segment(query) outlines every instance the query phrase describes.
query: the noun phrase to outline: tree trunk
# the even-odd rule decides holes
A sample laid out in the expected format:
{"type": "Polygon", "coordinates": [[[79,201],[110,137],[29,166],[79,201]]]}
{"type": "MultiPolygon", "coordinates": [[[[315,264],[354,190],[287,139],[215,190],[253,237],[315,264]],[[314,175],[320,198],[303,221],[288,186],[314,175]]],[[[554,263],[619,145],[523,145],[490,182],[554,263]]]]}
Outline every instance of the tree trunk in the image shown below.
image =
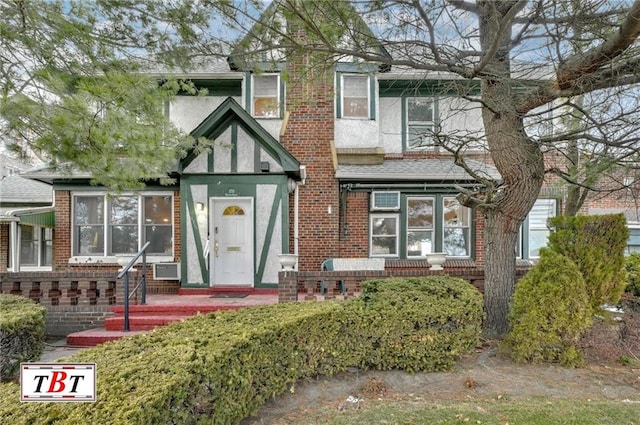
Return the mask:
{"type": "Polygon", "coordinates": [[[487,109],[483,113],[489,148],[496,167],[501,174],[504,183],[496,192],[483,210],[485,218],[485,308],[487,316],[484,328],[487,335],[493,337],[503,337],[509,329],[508,318],[509,307],[515,287],[516,244],[521,225],[535,202],[542,186],[544,175],[544,162],[542,153],[538,146],[524,134],[522,118],[513,113],[505,112],[497,114],[493,111],[487,109]]]}
{"type": "Polygon", "coordinates": [[[501,175],[503,184],[492,193],[488,193],[485,204],[480,207],[486,219],[485,240],[485,300],[486,320],[484,325],[485,335],[503,337],[509,329],[508,317],[509,308],[515,285],[516,242],[520,227],[535,202],[542,186],[544,175],[544,161],[540,147],[525,134],[523,116],[518,113],[518,94],[511,78],[510,50],[511,28],[503,28],[504,17],[522,7],[522,3],[515,1],[479,1],[480,42],[484,52],[490,52],[496,45],[495,54],[486,58],[481,87],[483,106],[482,114],[488,148],[495,166],[501,175]]]}

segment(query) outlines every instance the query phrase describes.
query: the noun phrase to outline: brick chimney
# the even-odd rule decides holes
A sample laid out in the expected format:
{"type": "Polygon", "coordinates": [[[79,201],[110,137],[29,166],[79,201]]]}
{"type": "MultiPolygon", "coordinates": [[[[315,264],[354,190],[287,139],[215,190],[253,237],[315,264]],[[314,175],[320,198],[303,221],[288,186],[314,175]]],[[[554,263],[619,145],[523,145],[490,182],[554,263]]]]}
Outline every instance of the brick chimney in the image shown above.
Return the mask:
{"type": "MultiPolygon", "coordinates": [[[[321,55],[302,49],[290,52],[287,65],[287,86],[286,107],[287,115],[280,141],[307,169],[306,185],[299,186],[299,261],[298,266],[300,271],[318,270],[325,259],[338,256],[339,248],[339,191],[333,162],[332,145],[334,137],[334,77],[335,69],[330,61],[323,60],[321,55]]],[[[290,216],[291,251],[293,252],[294,219],[291,211],[290,216]]],[[[305,35],[303,30],[298,30],[296,34],[300,44],[304,45],[305,35]]],[[[294,205],[292,196],[290,204],[294,205]]]]}

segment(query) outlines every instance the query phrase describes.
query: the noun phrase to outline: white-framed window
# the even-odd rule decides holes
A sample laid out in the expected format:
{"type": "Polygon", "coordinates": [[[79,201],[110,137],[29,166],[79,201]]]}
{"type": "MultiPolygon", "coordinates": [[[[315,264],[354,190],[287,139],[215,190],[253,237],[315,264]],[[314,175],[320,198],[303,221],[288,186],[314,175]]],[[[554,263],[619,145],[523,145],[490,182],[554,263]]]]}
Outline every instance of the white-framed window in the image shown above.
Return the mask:
{"type": "Polygon", "coordinates": [[[399,249],[399,214],[370,214],[370,257],[397,257],[399,249]]]}
{"type": "Polygon", "coordinates": [[[406,210],[407,218],[407,236],[406,240],[407,248],[407,257],[425,257],[426,254],[434,252],[434,248],[435,198],[422,196],[409,196],[407,199],[407,206],[406,210]]]}
{"type": "Polygon", "coordinates": [[[252,75],[252,112],[254,117],[263,118],[280,118],[280,76],[277,74],[266,74],[262,75],[252,75]]]}
{"type": "Polygon", "coordinates": [[[640,223],[629,223],[628,227],[629,229],[629,239],[627,243],[627,254],[632,254],[630,253],[636,252],[640,253],[640,223]]]}
{"type": "Polygon", "coordinates": [[[455,197],[443,197],[443,252],[446,252],[448,256],[465,257],[470,256],[470,239],[471,211],[469,208],[462,206],[455,197]]]}
{"type": "Polygon", "coordinates": [[[341,77],[341,109],[343,118],[359,118],[370,119],[370,79],[368,75],[358,75],[348,74],[341,77]]]}
{"type": "MultiPolygon", "coordinates": [[[[20,266],[20,270],[51,269],[53,262],[53,229],[45,227],[18,224],[17,229],[17,245],[20,249],[17,253],[20,266]]],[[[8,268],[12,271],[14,267],[12,259],[13,255],[9,255],[8,268]]],[[[12,253],[12,236],[9,239],[9,253],[12,253]]]]}
{"type": "Polygon", "coordinates": [[[127,254],[135,254],[148,240],[151,244],[147,250],[147,255],[173,255],[173,195],[163,193],[125,194],[111,197],[106,194],[87,193],[73,195],[73,231],[72,252],[73,256],[113,256],[127,254]]]}
{"type": "Polygon", "coordinates": [[[539,258],[540,254],[540,249],[547,246],[550,233],[547,223],[548,219],[557,215],[557,203],[556,199],[537,199],[528,215],[527,220],[528,224],[527,241],[527,246],[528,258],[539,258]]]}
{"type": "Polygon", "coordinates": [[[433,97],[406,97],[406,121],[407,146],[408,150],[415,149],[433,148],[433,135],[435,131],[435,101],[433,97]]]}

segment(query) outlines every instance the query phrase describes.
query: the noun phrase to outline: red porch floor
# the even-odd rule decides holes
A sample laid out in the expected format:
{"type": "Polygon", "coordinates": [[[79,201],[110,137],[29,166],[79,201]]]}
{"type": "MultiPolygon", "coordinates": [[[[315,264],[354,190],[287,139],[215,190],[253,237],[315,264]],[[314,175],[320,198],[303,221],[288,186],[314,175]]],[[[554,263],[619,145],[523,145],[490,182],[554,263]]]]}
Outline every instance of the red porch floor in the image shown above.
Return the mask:
{"type": "MultiPolygon", "coordinates": [[[[67,345],[84,347],[93,346],[107,341],[111,341],[143,332],[174,322],[184,320],[199,313],[206,314],[215,311],[226,310],[278,303],[278,295],[276,290],[259,290],[248,292],[246,296],[241,298],[231,297],[227,298],[219,296],[233,292],[239,292],[228,290],[216,291],[217,298],[208,290],[197,290],[193,291],[182,291],[183,295],[147,295],[145,305],[130,305],[129,316],[129,332],[124,332],[124,306],[114,306],[111,310],[115,316],[106,319],[104,327],[82,331],[70,334],[66,337],[67,345]]],[[[303,300],[305,294],[300,294],[299,299],[303,300]]],[[[324,297],[317,295],[318,300],[322,300],[324,297]]]]}

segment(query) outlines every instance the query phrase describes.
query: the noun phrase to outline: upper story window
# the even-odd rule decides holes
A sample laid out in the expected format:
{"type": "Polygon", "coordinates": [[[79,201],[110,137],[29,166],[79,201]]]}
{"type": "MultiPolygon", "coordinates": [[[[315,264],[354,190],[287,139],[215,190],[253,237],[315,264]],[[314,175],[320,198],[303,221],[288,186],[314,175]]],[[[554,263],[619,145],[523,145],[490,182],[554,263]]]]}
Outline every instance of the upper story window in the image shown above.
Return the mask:
{"type": "Polygon", "coordinates": [[[280,118],[280,87],[278,74],[269,74],[267,75],[253,75],[252,82],[253,82],[252,97],[253,116],[260,118],[280,118]]]}
{"type": "Polygon", "coordinates": [[[343,75],[341,80],[342,84],[342,88],[341,105],[342,117],[349,118],[364,118],[368,119],[370,116],[370,97],[369,76],[365,75],[343,75]]]}
{"type": "Polygon", "coordinates": [[[105,194],[89,194],[85,195],[73,195],[73,234],[72,251],[74,256],[107,256],[127,254],[135,254],[147,241],[151,242],[146,254],[157,255],[173,255],[173,196],[168,194],[144,194],[109,197],[105,194]]]}
{"type": "Polygon", "coordinates": [[[406,123],[407,145],[407,149],[417,149],[433,147],[433,135],[435,131],[435,102],[433,97],[408,97],[406,100],[406,123]]]}

